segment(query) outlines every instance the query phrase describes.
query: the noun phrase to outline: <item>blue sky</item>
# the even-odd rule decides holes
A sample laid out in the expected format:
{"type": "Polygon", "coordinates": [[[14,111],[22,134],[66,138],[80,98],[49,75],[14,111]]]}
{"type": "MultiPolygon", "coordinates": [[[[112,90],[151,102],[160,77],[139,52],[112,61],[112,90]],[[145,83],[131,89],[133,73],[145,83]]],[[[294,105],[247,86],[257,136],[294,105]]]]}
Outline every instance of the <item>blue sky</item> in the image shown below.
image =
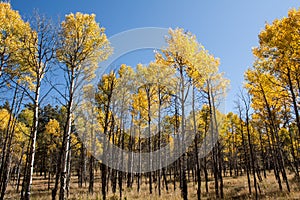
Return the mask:
{"type": "MultiPolygon", "coordinates": [[[[66,14],[78,12],[91,13],[96,14],[97,21],[106,28],[106,33],[108,37],[118,33],[129,29],[145,27],[157,27],[172,28],[181,27],[191,32],[196,35],[199,42],[204,45],[206,49],[215,56],[220,58],[221,62],[220,71],[225,72],[225,76],[231,80],[230,90],[227,97],[226,108],[226,112],[231,111],[234,107],[235,96],[242,85],[244,72],[253,62],[253,57],[251,52],[251,48],[258,45],[258,34],[263,29],[266,22],[270,23],[276,18],[281,18],[287,15],[288,10],[294,7],[298,9],[300,6],[300,1],[292,0],[232,0],[188,0],[184,1],[174,0],[109,0],[105,1],[101,0],[59,0],[27,0],[11,0],[12,7],[20,12],[22,16],[30,16],[35,7],[42,13],[55,19],[59,16],[62,20],[66,14]]],[[[147,62],[139,59],[130,62],[145,62],[147,62]]]]}

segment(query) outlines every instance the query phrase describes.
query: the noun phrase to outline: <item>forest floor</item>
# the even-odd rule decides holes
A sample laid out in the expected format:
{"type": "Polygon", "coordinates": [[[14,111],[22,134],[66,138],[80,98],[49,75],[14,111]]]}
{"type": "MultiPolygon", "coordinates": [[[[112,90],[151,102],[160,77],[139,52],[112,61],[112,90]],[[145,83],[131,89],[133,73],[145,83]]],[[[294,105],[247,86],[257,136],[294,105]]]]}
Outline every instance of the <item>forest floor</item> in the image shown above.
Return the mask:
{"type": "MultiPolygon", "coordinates": [[[[294,175],[290,174],[288,175],[291,191],[289,194],[284,183],[283,186],[283,190],[280,191],[273,173],[268,173],[266,180],[264,177],[262,182],[259,182],[261,193],[258,199],[300,199],[300,183],[294,179],[294,175]]],[[[124,200],[136,199],[151,200],[177,200],[181,199],[180,194],[179,183],[175,183],[177,188],[174,192],[173,183],[169,183],[169,191],[166,191],[163,187],[161,196],[159,197],[155,182],[153,185],[154,191],[150,196],[148,186],[144,181],[138,194],[137,189],[137,185],[133,184],[133,188],[127,188],[124,182],[123,197],[124,200]]],[[[247,176],[239,176],[237,177],[224,177],[224,195],[225,199],[255,199],[254,189],[252,186],[252,195],[249,195],[247,181],[247,176]]],[[[78,188],[77,177],[73,176],[71,182],[69,199],[80,200],[102,200],[101,193],[100,178],[98,174],[95,180],[94,195],[88,195],[88,181],[82,188],[78,188]]],[[[34,200],[51,200],[51,190],[48,190],[48,180],[46,180],[40,176],[34,176],[33,181],[31,199],[34,200]]],[[[210,179],[209,183],[209,192],[205,193],[205,181],[201,185],[202,199],[215,199],[214,188],[214,183],[213,179],[210,179]]],[[[189,199],[197,199],[197,184],[192,182],[188,183],[188,195],[189,199]]],[[[18,199],[21,197],[16,192],[12,185],[9,185],[5,199],[13,200],[18,199]]],[[[119,190],[115,195],[111,191],[110,187],[107,197],[108,200],[115,200],[119,199],[119,190]]],[[[51,188],[53,184],[51,183],[51,188]]]]}

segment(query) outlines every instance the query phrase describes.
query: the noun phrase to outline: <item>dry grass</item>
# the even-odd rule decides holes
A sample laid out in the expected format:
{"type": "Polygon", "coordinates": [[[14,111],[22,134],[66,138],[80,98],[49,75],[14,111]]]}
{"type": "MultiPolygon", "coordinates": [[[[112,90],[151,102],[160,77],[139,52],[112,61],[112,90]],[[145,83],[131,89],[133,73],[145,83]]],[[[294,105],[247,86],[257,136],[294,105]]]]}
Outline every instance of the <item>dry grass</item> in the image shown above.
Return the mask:
{"type": "MultiPolygon", "coordinates": [[[[291,192],[289,194],[284,184],[282,192],[279,189],[273,174],[268,174],[266,179],[259,183],[261,191],[259,198],[262,199],[300,199],[300,183],[294,179],[292,174],[287,175],[290,181],[291,192]]],[[[181,199],[180,194],[179,183],[176,184],[177,189],[173,191],[173,184],[169,183],[169,191],[166,191],[164,187],[162,190],[162,195],[159,197],[157,188],[155,189],[156,184],[153,184],[154,190],[153,194],[149,194],[148,186],[144,182],[139,193],[137,191],[136,185],[131,188],[123,188],[123,198],[128,200],[132,199],[155,200],[163,200],[167,199],[172,200],[177,200],[181,199]]],[[[250,195],[249,196],[246,176],[240,176],[235,178],[231,177],[224,177],[224,193],[225,199],[253,199],[255,198],[254,194],[250,195]]],[[[76,177],[72,177],[69,199],[80,200],[98,200],[102,199],[101,194],[101,190],[100,181],[98,176],[94,187],[96,192],[92,195],[88,195],[88,184],[82,188],[78,188],[77,179],[76,177]]],[[[47,200],[51,199],[51,191],[47,189],[48,185],[46,180],[41,177],[34,177],[32,189],[32,200],[47,200]]],[[[202,199],[216,199],[214,193],[214,181],[209,181],[209,193],[205,193],[205,183],[202,181],[202,199]]],[[[193,183],[189,183],[188,187],[189,199],[197,199],[197,184],[193,183]]],[[[9,186],[6,197],[6,199],[19,199],[19,194],[16,193],[13,187],[9,186]]],[[[107,199],[111,200],[115,200],[119,199],[119,193],[114,194],[109,190],[107,199]]],[[[254,188],[251,189],[254,193],[254,188]]],[[[51,185],[52,188],[53,183],[51,185]]]]}

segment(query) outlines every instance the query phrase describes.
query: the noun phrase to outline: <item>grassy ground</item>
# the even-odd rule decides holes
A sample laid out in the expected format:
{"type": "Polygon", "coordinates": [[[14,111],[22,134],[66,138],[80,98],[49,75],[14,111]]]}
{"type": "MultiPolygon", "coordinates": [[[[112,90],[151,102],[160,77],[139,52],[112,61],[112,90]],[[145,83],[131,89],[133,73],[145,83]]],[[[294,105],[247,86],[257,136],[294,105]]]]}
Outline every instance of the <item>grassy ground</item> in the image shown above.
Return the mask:
{"type": "MultiPolygon", "coordinates": [[[[260,182],[261,195],[259,195],[260,199],[300,199],[300,183],[294,179],[291,173],[288,177],[290,181],[291,192],[289,194],[284,184],[283,187],[283,191],[279,191],[278,185],[273,174],[268,174],[267,178],[260,182]]],[[[153,194],[149,194],[148,186],[143,182],[140,192],[138,193],[135,185],[131,188],[124,188],[123,195],[123,199],[162,200],[168,199],[169,200],[177,200],[181,199],[180,196],[179,183],[177,183],[177,189],[173,191],[173,184],[169,184],[169,192],[162,188],[162,195],[159,197],[157,188],[154,190],[153,194]]],[[[254,199],[255,195],[249,195],[246,176],[240,176],[235,178],[229,177],[224,177],[224,193],[225,199],[254,199]]],[[[72,179],[69,199],[94,200],[101,200],[101,188],[99,178],[96,180],[95,187],[95,193],[92,195],[88,195],[88,184],[82,188],[78,188],[77,179],[75,176],[72,179]]],[[[51,199],[51,191],[46,189],[48,188],[47,181],[40,177],[34,177],[32,189],[32,200],[47,200],[51,199]]],[[[202,199],[215,199],[214,190],[214,181],[209,181],[209,193],[205,193],[205,183],[202,181],[202,199]]],[[[197,199],[197,184],[189,183],[188,187],[189,199],[197,199]]],[[[6,199],[19,199],[19,195],[15,191],[12,186],[9,186],[6,197],[6,199]]],[[[109,189],[108,198],[110,200],[115,200],[119,199],[119,193],[113,194],[109,189]]],[[[254,193],[254,188],[251,189],[254,193]]],[[[152,186],[155,188],[155,184],[152,186]]]]}

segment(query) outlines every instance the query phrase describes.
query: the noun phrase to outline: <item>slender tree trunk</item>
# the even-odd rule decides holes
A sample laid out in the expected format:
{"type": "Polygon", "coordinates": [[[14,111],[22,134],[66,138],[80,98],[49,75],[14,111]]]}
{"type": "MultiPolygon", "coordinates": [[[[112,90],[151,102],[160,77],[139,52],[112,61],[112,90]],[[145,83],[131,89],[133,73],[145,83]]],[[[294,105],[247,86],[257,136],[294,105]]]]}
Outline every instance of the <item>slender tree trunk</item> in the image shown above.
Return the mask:
{"type": "Polygon", "coordinates": [[[274,165],[273,168],[274,174],[278,184],[280,191],[282,191],[282,186],[281,179],[279,173],[279,168],[277,160],[275,151],[274,142],[275,142],[273,137],[271,136],[270,138],[269,134],[267,124],[265,127],[268,138],[268,144],[272,158],[273,164],[274,165]],[[272,146],[271,144],[272,142],[272,146]]]}
{"type": "Polygon", "coordinates": [[[62,165],[60,179],[60,187],[59,200],[65,200],[66,198],[67,186],[68,168],[68,159],[70,148],[69,144],[71,129],[71,116],[69,116],[68,123],[67,127],[70,127],[66,129],[63,140],[63,144],[62,165]]]}
{"type": "Polygon", "coordinates": [[[30,137],[30,141],[31,147],[30,145],[30,150],[29,154],[27,158],[28,158],[29,170],[27,170],[28,174],[25,175],[25,194],[24,198],[25,200],[29,200],[30,198],[30,193],[32,181],[32,177],[34,168],[34,163],[36,148],[36,141],[38,128],[39,120],[39,106],[40,86],[40,81],[38,77],[36,88],[34,103],[34,112],[33,125],[30,137]]]}
{"type": "Polygon", "coordinates": [[[22,163],[23,158],[24,154],[24,143],[23,146],[21,156],[18,163],[17,170],[17,178],[16,191],[19,192],[19,188],[21,176],[20,174],[22,163]]]}
{"type": "Polygon", "coordinates": [[[262,138],[262,134],[260,130],[258,130],[259,132],[260,147],[261,151],[261,155],[263,167],[264,178],[266,178],[266,163],[265,159],[264,144],[262,138]]]}
{"type": "Polygon", "coordinates": [[[68,158],[70,147],[69,143],[70,139],[72,122],[72,115],[73,109],[74,93],[75,75],[74,68],[76,67],[71,67],[70,76],[71,76],[69,92],[69,98],[67,108],[67,117],[63,136],[62,147],[61,163],[60,180],[60,187],[59,200],[65,200],[66,198],[67,186],[68,158]]]}
{"type": "MultiPolygon", "coordinates": [[[[268,101],[267,100],[264,89],[260,83],[261,94],[262,93],[267,109],[267,111],[271,127],[270,128],[271,133],[271,137],[274,141],[275,147],[275,151],[276,155],[274,155],[275,160],[276,158],[276,163],[278,163],[278,173],[281,171],[283,179],[285,182],[289,193],[290,191],[290,189],[288,181],[286,174],[283,157],[282,148],[280,144],[280,140],[278,134],[278,126],[276,126],[276,116],[272,115],[271,108],[268,101]],[[276,138],[276,142],[275,140],[276,138]]],[[[279,174],[278,174],[278,178],[280,177],[279,174]]]]}
{"type": "MultiPolygon", "coordinates": [[[[107,101],[105,105],[101,105],[104,106],[104,111],[105,115],[104,120],[104,126],[103,131],[104,135],[107,135],[108,131],[109,122],[110,120],[109,113],[111,105],[112,95],[114,89],[115,83],[113,80],[110,83],[109,90],[107,96],[107,101]]],[[[106,196],[107,178],[107,166],[103,163],[102,162],[100,167],[101,171],[101,177],[102,183],[101,181],[102,189],[102,199],[105,200],[106,200],[106,196]]],[[[107,152],[107,145],[105,142],[103,145],[103,159],[106,159],[105,152],[107,152]]]]}
{"type": "Polygon", "coordinates": [[[300,138],[300,119],[297,103],[297,99],[295,94],[293,84],[292,82],[290,69],[289,67],[287,68],[288,72],[287,77],[288,75],[288,83],[290,92],[292,96],[292,100],[294,112],[296,119],[296,123],[298,131],[298,138],[300,138]]]}
{"type": "MultiPolygon", "coordinates": [[[[212,142],[215,141],[215,136],[214,134],[216,130],[217,132],[217,125],[215,119],[215,113],[213,101],[214,101],[211,87],[209,81],[207,81],[207,90],[209,109],[210,123],[212,142]]],[[[213,168],[214,179],[215,183],[215,190],[216,198],[219,198],[220,194],[219,193],[219,186],[218,179],[219,175],[218,158],[218,146],[217,148],[215,144],[214,145],[212,152],[213,168]]]]}
{"type": "MultiPolygon", "coordinates": [[[[124,149],[124,138],[125,132],[124,134],[125,128],[124,122],[122,122],[121,121],[120,137],[120,145],[121,149],[124,149]]],[[[123,172],[121,171],[119,171],[119,175],[118,179],[119,177],[118,183],[119,181],[119,195],[120,199],[122,199],[122,195],[123,187],[122,183],[123,181],[123,172]]],[[[121,166],[126,163],[123,163],[123,154],[121,154],[121,166]]],[[[123,121],[123,114],[121,114],[121,120],[123,121]]]]}
{"type": "MultiPolygon", "coordinates": [[[[186,96],[185,93],[185,84],[183,71],[183,67],[184,66],[180,65],[180,91],[181,115],[181,131],[183,144],[180,144],[184,146],[180,148],[183,148],[184,150],[186,149],[185,144],[185,101],[186,96]]],[[[181,177],[180,175],[181,183],[181,195],[184,200],[187,200],[188,198],[187,182],[186,175],[186,154],[184,151],[181,157],[180,167],[181,177]]]]}
{"type": "Polygon", "coordinates": [[[14,93],[13,100],[10,111],[9,112],[9,118],[6,129],[5,133],[5,137],[4,144],[2,151],[2,159],[0,171],[1,176],[0,177],[0,188],[1,190],[0,199],[4,199],[9,179],[10,179],[11,158],[13,151],[11,147],[12,146],[12,142],[15,132],[16,124],[17,122],[13,115],[13,113],[17,113],[20,109],[21,103],[23,99],[24,95],[24,90],[18,103],[17,99],[17,95],[19,90],[17,84],[14,93]]]}
{"type": "Polygon", "coordinates": [[[163,168],[162,171],[163,176],[164,180],[164,184],[165,184],[166,191],[168,191],[168,183],[166,173],[166,168],[163,168]]]}
{"type": "Polygon", "coordinates": [[[59,153],[56,165],[56,172],[55,181],[54,188],[52,190],[52,200],[56,200],[56,196],[58,189],[60,177],[61,165],[61,159],[63,150],[61,146],[60,151],[60,153],[59,153]]]}
{"type": "Polygon", "coordinates": [[[152,119],[151,112],[151,105],[150,88],[146,88],[147,101],[148,111],[148,145],[149,159],[150,171],[148,172],[149,182],[149,191],[151,195],[152,193],[152,149],[151,138],[152,140],[151,133],[151,117],[152,119]]]}
{"type": "MultiPolygon", "coordinates": [[[[252,193],[251,188],[251,181],[249,171],[249,165],[248,152],[246,146],[244,135],[244,128],[243,123],[244,123],[242,119],[242,111],[240,107],[239,108],[240,127],[240,130],[242,138],[242,142],[243,150],[244,153],[245,165],[244,165],[246,170],[248,185],[248,189],[250,195],[252,193]]],[[[239,104],[238,106],[240,106],[239,104]]]]}
{"type": "Polygon", "coordinates": [[[222,169],[223,164],[222,153],[220,145],[221,147],[221,145],[219,141],[217,142],[218,156],[218,168],[219,168],[218,170],[219,174],[218,176],[220,180],[220,196],[222,200],[224,197],[223,184],[222,169]]]}
{"type": "MultiPolygon", "coordinates": [[[[258,199],[257,181],[256,176],[255,163],[254,152],[251,139],[250,133],[249,116],[248,112],[249,108],[247,107],[250,105],[245,105],[246,109],[246,125],[247,133],[248,143],[250,150],[250,157],[251,161],[252,173],[254,183],[255,193],[255,199],[258,199]]],[[[243,102],[246,104],[247,104],[247,102],[243,102]]]]}
{"type": "MultiPolygon", "coordinates": [[[[159,106],[158,109],[158,149],[160,149],[161,145],[161,111],[162,101],[161,92],[161,88],[159,85],[158,88],[159,86],[158,91],[159,106]]],[[[158,186],[159,196],[161,196],[161,154],[157,155],[159,156],[159,161],[158,178],[158,186]]]]}
{"type": "MultiPolygon", "coordinates": [[[[217,162],[215,163],[218,165],[217,168],[218,176],[220,180],[220,195],[223,200],[224,196],[223,187],[222,168],[222,156],[221,158],[222,152],[221,153],[220,143],[218,139],[216,146],[217,144],[216,148],[217,152],[216,153],[217,162]]],[[[215,98],[212,91],[212,87],[211,90],[211,101],[213,113],[213,121],[210,121],[216,126],[215,129],[217,130],[215,130],[217,137],[219,134],[219,130],[217,118],[215,102],[215,98]]]]}
{"type": "Polygon", "coordinates": [[[105,200],[106,200],[106,182],[107,168],[102,162],[101,165],[101,169],[100,167],[101,171],[101,177],[102,183],[101,181],[102,186],[102,190],[101,188],[102,194],[102,199],[105,200]]]}
{"type": "Polygon", "coordinates": [[[82,142],[80,150],[81,154],[79,170],[79,187],[81,188],[83,186],[83,182],[85,182],[86,178],[86,153],[85,153],[86,151],[84,147],[84,145],[82,142]]]}
{"type": "MultiPolygon", "coordinates": [[[[180,146],[179,137],[179,130],[178,132],[179,126],[179,119],[178,115],[179,117],[178,106],[178,99],[176,95],[175,100],[175,124],[174,133],[175,137],[177,137],[176,139],[177,143],[176,145],[180,146]]],[[[173,180],[173,184],[174,192],[176,189],[176,180],[178,176],[178,168],[180,172],[180,159],[177,159],[174,164],[173,171],[174,169],[174,173],[173,176],[174,176],[173,180]]],[[[170,172],[170,179],[172,178],[170,172]]],[[[180,187],[181,185],[181,180],[180,182],[180,187]]],[[[176,151],[175,149],[175,153],[177,153],[176,151]]]]}
{"type": "Polygon", "coordinates": [[[132,180],[133,172],[132,174],[133,158],[133,152],[134,136],[133,131],[135,131],[133,127],[133,116],[131,116],[130,130],[129,145],[129,153],[130,151],[128,162],[128,170],[129,172],[127,174],[127,188],[133,187],[132,186],[132,180]]]}
{"type": "Polygon", "coordinates": [[[71,166],[71,160],[72,156],[71,158],[72,153],[71,144],[71,137],[69,140],[69,148],[70,148],[68,152],[67,163],[67,174],[66,187],[67,199],[69,196],[70,187],[71,175],[71,171],[72,173],[71,166]]]}
{"type": "MultiPolygon", "coordinates": [[[[139,133],[138,140],[139,161],[139,170],[137,184],[138,184],[137,189],[138,193],[140,192],[141,178],[141,125],[139,121],[138,129],[139,133]]],[[[139,114],[139,120],[141,120],[141,114],[139,114]]]]}
{"type": "Polygon", "coordinates": [[[52,171],[48,170],[48,190],[50,190],[51,176],[51,172],[52,171]]]}
{"type": "Polygon", "coordinates": [[[196,121],[195,106],[195,88],[193,88],[192,93],[192,109],[193,119],[194,133],[195,137],[194,141],[195,141],[194,151],[196,163],[196,168],[197,190],[197,199],[200,200],[201,198],[201,180],[200,167],[198,155],[198,137],[199,137],[197,133],[197,125],[196,121]]]}
{"type": "Polygon", "coordinates": [[[94,189],[94,159],[93,155],[90,156],[89,169],[89,193],[93,195],[94,189]]]}

